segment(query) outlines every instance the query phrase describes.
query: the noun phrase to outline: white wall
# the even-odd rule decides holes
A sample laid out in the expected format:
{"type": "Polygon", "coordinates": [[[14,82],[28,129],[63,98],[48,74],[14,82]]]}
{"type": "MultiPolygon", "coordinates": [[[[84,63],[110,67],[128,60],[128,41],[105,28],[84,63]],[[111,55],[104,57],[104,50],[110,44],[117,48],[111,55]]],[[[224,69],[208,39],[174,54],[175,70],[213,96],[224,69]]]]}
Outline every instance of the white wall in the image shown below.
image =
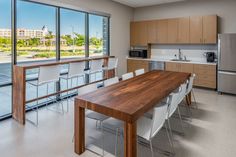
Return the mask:
{"type": "Polygon", "coordinates": [[[236,0],[188,0],[184,2],[179,2],[170,4],[166,4],[157,6],[153,6],[140,8],[135,9],[134,14],[134,20],[138,20],[157,19],[170,18],[181,17],[199,15],[204,15],[217,14],[219,17],[219,29],[220,33],[236,33],[236,17],[235,19],[236,11],[236,0]]]}
{"type": "Polygon", "coordinates": [[[127,67],[126,56],[128,55],[128,51],[130,48],[130,22],[133,18],[133,9],[129,7],[114,2],[110,0],[33,0],[39,2],[56,5],[76,9],[87,10],[99,12],[107,13],[111,15],[111,27],[110,31],[111,35],[110,37],[111,43],[110,42],[111,50],[111,55],[113,55],[119,58],[119,66],[118,71],[119,75],[126,73],[127,67]]]}

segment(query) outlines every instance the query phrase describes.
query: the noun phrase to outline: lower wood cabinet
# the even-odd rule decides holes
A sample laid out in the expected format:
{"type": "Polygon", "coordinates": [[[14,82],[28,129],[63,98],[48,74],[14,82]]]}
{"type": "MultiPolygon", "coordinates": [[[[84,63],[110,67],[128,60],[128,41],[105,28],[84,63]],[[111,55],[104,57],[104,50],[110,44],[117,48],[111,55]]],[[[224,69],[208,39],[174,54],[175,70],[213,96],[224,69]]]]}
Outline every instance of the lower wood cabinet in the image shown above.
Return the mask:
{"type": "Polygon", "coordinates": [[[180,63],[170,62],[166,62],[165,70],[169,71],[186,72],[192,73],[196,74],[196,77],[194,81],[194,85],[196,86],[209,88],[216,89],[216,65],[195,64],[187,63],[180,63]]]}
{"type": "Polygon", "coordinates": [[[138,69],[142,69],[142,67],[145,71],[146,72],[150,71],[149,70],[149,61],[143,60],[139,60],[127,59],[127,72],[133,72],[138,69]]]}

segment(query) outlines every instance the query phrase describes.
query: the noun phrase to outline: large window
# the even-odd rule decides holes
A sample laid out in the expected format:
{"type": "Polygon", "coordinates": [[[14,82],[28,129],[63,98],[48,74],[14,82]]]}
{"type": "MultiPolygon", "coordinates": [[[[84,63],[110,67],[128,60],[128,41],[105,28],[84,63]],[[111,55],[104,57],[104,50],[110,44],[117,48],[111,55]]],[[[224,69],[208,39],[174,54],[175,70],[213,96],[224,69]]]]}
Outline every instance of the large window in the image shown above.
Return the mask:
{"type": "Polygon", "coordinates": [[[60,27],[61,31],[60,46],[61,51],[60,52],[61,58],[81,57],[84,57],[85,55],[85,13],[77,12],[79,11],[74,11],[66,9],[61,9],[60,16],[60,27]]]}
{"type": "Polygon", "coordinates": [[[33,3],[19,0],[17,3],[17,61],[32,61],[49,59],[56,58],[56,17],[56,8],[54,7],[33,3]]]}
{"type": "Polygon", "coordinates": [[[97,56],[101,55],[108,54],[108,40],[109,28],[108,17],[101,16],[90,14],[89,17],[89,55],[92,56],[97,56]]]}
{"type": "MultiPolygon", "coordinates": [[[[0,118],[11,115],[12,107],[12,67],[14,63],[31,62],[42,62],[50,60],[56,60],[77,57],[94,56],[108,54],[109,52],[109,17],[92,14],[82,11],[63,8],[40,3],[23,0],[15,0],[15,3],[11,4],[12,0],[0,0],[0,118]],[[11,45],[13,40],[11,39],[12,35],[12,32],[16,32],[16,40],[14,40],[14,45],[11,45]],[[16,49],[13,53],[12,46],[16,49]]],[[[36,89],[27,83],[26,86],[26,99],[29,100],[35,98],[36,94],[36,89]]],[[[34,69],[27,71],[27,81],[33,81],[37,80],[38,69],[34,69]]],[[[41,86],[39,96],[46,94],[46,86],[41,86]]],[[[67,74],[68,66],[64,65],[61,69],[63,74],[67,74]]],[[[64,89],[66,88],[66,84],[62,82],[59,88],[64,89]]],[[[48,99],[40,100],[40,105],[45,103],[48,99]]],[[[35,105],[35,103],[27,104],[30,105],[35,105]]],[[[62,96],[67,96],[65,92],[62,96]]],[[[102,73],[100,75],[102,78],[102,73]]]]}
{"type": "Polygon", "coordinates": [[[11,54],[12,56],[11,49],[11,1],[9,0],[0,0],[0,117],[11,113],[11,92],[12,88],[10,84],[11,84],[11,77],[12,79],[11,72],[11,54]]]}

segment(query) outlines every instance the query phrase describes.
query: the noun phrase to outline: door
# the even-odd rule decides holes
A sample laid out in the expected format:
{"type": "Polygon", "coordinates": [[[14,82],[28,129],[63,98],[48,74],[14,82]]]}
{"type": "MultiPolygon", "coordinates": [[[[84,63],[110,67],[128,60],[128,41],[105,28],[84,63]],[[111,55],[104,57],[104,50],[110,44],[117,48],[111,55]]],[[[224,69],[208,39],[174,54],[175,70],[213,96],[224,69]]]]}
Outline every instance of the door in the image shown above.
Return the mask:
{"type": "Polygon", "coordinates": [[[180,43],[184,44],[189,43],[190,34],[189,30],[190,32],[190,18],[188,17],[186,18],[179,18],[178,23],[178,43],[180,43]]]}
{"type": "Polygon", "coordinates": [[[232,71],[236,72],[236,38],[236,34],[223,34],[219,35],[219,54],[219,66],[218,64],[219,70],[226,71],[232,71]]]}
{"type": "Polygon", "coordinates": [[[221,92],[227,93],[236,94],[236,73],[226,72],[218,72],[218,91],[221,92]]]}
{"type": "Polygon", "coordinates": [[[167,34],[168,36],[168,43],[177,43],[178,41],[178,19],[168,19],[168,30],[167,28],[168,32],[167,34]]]}
{"type": "Polygon", "coordinates": [[[158,20],[157,25],[157,42],[160,43],[164,43],[164,44],[168,42],[167,37],[167,32],[168,34],[167,30],[168,32],[167,24],[168,24],[167,20],[158,20]]]}
{"type": "Polygon", "coordinates": [[[190,17],[190,43],[197,44],[204,42],[202,40],[203,27],[202,29],[203,26],[203,23],[202,16],[197,16],[193,17],[190,17]]]}
{"type": "Polygon", "coordinates": [[[217,16],[215,15],[211,15],[207,16],[203,16],[203,42],[206,44],[215,44],[217,41],[217,16]]]}

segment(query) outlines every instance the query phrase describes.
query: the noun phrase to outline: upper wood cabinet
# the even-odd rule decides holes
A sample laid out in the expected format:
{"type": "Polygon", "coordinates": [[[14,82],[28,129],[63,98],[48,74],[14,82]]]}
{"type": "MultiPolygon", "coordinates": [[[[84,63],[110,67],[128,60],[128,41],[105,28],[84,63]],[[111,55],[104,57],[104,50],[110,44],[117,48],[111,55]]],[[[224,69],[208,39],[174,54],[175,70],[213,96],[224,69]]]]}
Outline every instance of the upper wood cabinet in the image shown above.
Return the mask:
{"type": "Polygon", "coordinates": [[[202,38],[203,24],[202,16],[196,16],[194,17],[190,17],[190,43],[197,44],[201,43],[203,42],[202,38]]]}
{"type": "Polygon", "coordinates": [[[131,46],[147,46],[149,42],[150,44],[154,43],[163,44],[217,44],[217,15],[210,15],[208,16],[197,16],[180,18],[170,19],[157,20],[147,21],[131,22],[130,29],[131,29],[130,33],[131,37],[130,42],[131,46]]]}
{"type": "Polygon", "coordinates": [[[179,18],[178,21],[178,43],[180,43],[185,44],[190,42],[190,17],[185,17],[187,18],[179,18]]]}
{"type": "Polygon", "coordinates": [[[167,30],[168,34],[167,32],[168,38],[167,36],[168,42],[169,43],[178,43],[178,19],[168,19],[167,30]]]}
{"type": "Polygon", "coordinates": [[[138,22],[131,22],[130,29],[130,42],[131,46],[146,46],[147,44],[147,22],[144,22],[140,21],[138,22]]]}
{"type": "Polygon", "coordinates": [[[167,34],[168,36],[168,20],[157,20],[157,43],[167,43],[168,41],[167,34]]]}
{"type": "Polygon", "coordinates": [[[208,44],[212,44],[217,43],[217,16],[215,15],[211,15],[207,16],[203,16],[203,43],[208,44]]]}

